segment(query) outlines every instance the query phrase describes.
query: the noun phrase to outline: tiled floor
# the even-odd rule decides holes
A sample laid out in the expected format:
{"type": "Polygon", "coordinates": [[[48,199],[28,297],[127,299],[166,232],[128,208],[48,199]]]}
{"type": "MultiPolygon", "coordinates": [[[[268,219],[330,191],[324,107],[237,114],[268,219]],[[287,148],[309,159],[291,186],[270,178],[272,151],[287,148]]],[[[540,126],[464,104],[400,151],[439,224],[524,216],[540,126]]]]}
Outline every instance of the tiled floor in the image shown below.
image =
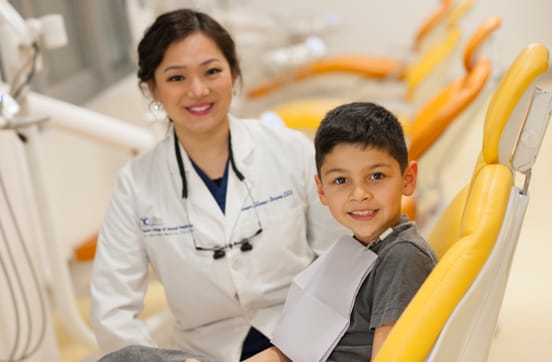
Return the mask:
{"type": "MultiPolygon", "coordinates": [[[[534,170],[530,188],[531,198],[520,237],[502,307],[499,317],[497,332],[490,351],[489,362],[548,361],[552,359],[552,289],[550,281],[552,277],[552,238],[547,237],[548,229],[546,225],[552,197],[552,189],[549,183],[552,177],[552,125],[543,142],[534,170]]],[[[434,157],[446,151],[450,152],[446,166],[441,170],[444,181],[445,198],[449,199],[469,177],[479,149],[482,135],[482,120],[486,106],[484,101],[479,110],[473,113],[461,136],[438,145],[432,152],[434,157]]],[[[94,361],[97,355],[92,351],[73,342],[58,322],[58,336],[61,348],[62,362],[94,361]]],[[[107,104],[103,110],[109,114],[125,119],[124,115],[113,113],[107,104]]],[[[117,112],[133,107],[121,107],[120,101],[125,97],[118,97],[117,112]]],[[[552,80],[543,85],[552,90],[552,80]]],[[[102,109],[102,103],[95,103],[95,109],[102,109]]],[[[83,310],[87,310],[87,302],[83,300],[83,310]]],[[[153,296],[153,306],[160,302],[153,296]]],[[[134,82],[128,85],[134,88],[134,82]]]]}

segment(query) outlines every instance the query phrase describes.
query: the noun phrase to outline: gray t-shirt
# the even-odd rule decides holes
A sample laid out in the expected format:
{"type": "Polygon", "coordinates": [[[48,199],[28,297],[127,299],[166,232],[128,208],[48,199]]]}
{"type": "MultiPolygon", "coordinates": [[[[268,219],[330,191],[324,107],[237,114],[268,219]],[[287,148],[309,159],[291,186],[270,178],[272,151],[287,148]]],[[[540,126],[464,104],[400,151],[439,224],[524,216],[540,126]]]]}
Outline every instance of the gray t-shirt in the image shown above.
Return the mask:
{"type": "Polygon", "coordinates": [[[414,223],[408,223],[404,217],[399,224],[394,227],[394,232],[371,249],[379,255],[372,270],[363,282],[355,300],[350,319],[350,326],[327,360],[333,362],[370,361],[375,328],[384,324],[397,321],[406,307],[437,262],[437,258],[428,243],[419,234],[414,223]]]}
{"type": "Polygon", "coordinates": [[[194,358],[202,362],[217,362],[207,357],[178,350],[152,347],[137,345],[130,345],[107,354],[101,358],[96,362],[183,362],[187,359],[194,358]]]}

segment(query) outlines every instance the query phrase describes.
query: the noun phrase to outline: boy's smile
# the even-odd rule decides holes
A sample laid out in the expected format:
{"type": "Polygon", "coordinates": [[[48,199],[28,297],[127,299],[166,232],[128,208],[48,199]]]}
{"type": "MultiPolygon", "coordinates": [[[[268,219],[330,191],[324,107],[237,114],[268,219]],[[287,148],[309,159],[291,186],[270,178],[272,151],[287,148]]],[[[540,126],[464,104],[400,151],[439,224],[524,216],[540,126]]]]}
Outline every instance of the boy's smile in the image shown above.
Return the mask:
{"type": "Polygon", "coordinates": [[[385,150],[373,148],[367,148],[354,144],[339,144],[333,148],[331,152],[326,155],[320,170],[320,178],[315,176],[320,199],[323,204],[329,207],[332,214],[341,224],[352,230],[356,239],[366,245],[388,228],[394,226],[399,220],[401,216],[401,200],[403,195],[411,195],[414,191],[416,180],[417,166],[415,162],[410,163],[403,174],[400,169],[398,161],[385,150]]]}

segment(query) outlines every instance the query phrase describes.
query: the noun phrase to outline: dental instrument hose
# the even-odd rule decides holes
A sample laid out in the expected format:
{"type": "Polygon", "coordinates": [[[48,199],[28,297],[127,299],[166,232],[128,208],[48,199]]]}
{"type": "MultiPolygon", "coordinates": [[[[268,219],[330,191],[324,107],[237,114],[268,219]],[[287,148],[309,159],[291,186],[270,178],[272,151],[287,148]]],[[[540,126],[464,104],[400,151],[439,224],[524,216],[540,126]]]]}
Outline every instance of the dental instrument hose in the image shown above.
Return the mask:
{"type": "Polygon", "coordinates": [[[45,297],[42,292],[36,271],[34,267],[16,216],[5,185],[1,170],[0,171],[0,182],[1,196],[6,200],[6,204],[9,212],[9,216],[13,223],[17,237],[17,241],[20,245],[31,273],[32,280],[38,296],[38,300],[40,307],[40,329],[36,343],[32,346],[33,328],[29,299],[21,279],[21,274],[13,254],[8,238],[4,222],[0,218],[0,236],[4,242],[7,253],[7,260],[1,252],[0,255],[0,265],[5,276],[14,310],[15,324],[15,339],[6,361],[5,356],[0,356],[0,362],[17,362],[25,360],[31,357],[38,349],[45,339],[47,318],[45,297]],[[17,301],[15,285],[19,285],[21,296],[27,317],[27,323],[28,333],[24,343],[20,341],[21,337],[22,317],[17,301]],[[13,267],[13,273],[9,273],[7,261],[10,262],[13,267]],[[22,351],[17,353],[22,344],[22,351]]]}

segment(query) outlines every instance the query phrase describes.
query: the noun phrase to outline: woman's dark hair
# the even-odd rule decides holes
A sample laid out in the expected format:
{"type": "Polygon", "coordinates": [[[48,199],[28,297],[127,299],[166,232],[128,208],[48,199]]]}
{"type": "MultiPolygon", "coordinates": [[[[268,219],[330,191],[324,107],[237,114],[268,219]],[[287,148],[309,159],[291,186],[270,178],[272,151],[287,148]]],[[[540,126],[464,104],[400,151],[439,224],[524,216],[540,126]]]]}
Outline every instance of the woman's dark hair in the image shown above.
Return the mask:
{"type": "Polygon", "coordinates": [[[232,74],[236,78],[241,77],[241,71],[237,55],[234,41],[228,32],[216,21],[207,14],[189,9],[179,9],[177,10],[165,13],[156,18],[155,22],[146,30],[143,37],[138,46],[138,73],[139,83],[142,89],[149,81],[155,81],[155,71],[162,61],[168,47],[174,42],[182,39],[194,33],[201,33],[207,36],[213,40],[224,55],[230,66],[232,74]]]}

